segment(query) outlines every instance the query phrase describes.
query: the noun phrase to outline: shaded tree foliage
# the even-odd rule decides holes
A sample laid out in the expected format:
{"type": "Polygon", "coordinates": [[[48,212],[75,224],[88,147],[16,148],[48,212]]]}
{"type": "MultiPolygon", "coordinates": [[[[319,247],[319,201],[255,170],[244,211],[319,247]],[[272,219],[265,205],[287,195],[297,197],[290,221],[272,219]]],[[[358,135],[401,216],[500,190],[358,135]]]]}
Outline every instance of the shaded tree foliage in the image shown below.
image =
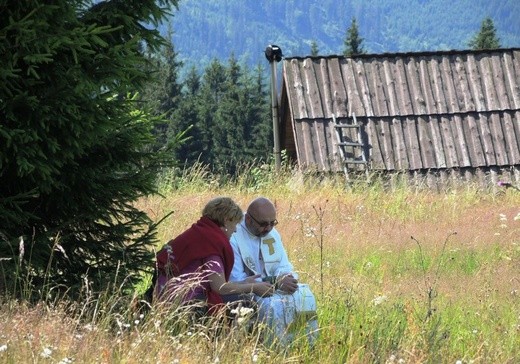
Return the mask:
{"type": "Polygon", "coordinates": [[[271,110],[269,87],[265,83],[265,70],[260,64],[256,68],[255,73],[251,75],[250,80],[246,85],[245,93],[249,96],[248,103],[246,124],[247,126],[244,136],[248,137],[248,161],[267,161],[271,155],[273,150],[273,136],[271,110]]]}
{"type": "Polygon", "coordinates": [[[155,192],[156,170],[170,161],[164,152],[148,152],[147,146],[153,142],[152,132],[156,119],[140,108],[134,95],[143,85],[147,77],[148,64],[142,46],[155,53],[164,43],[158,32],[152,29],[165,15],[165,9],[175,7],[177,0],[138,0],[93,2],[58,0],[51,3],[42,1],[7,1],[1,6],[0,29],[0,259],[0,285],[3,292],[17,293],[20,276],[43,293],[47,287],[64,287],[69,294],[77,293],[83,284],[89,284],[91,290],[97,291],[112,283],[134,283],[140,270],[150,267],[153,256],[150,246],[155,243],[154,226],[145,213],[134,207],[133,203],[137,198],[155,192]]]}
{"type": "Polygon", "coordinates": [[[215,116],[215,122],[213,126],[214,148],[214,163],[216,168],[223,171],[226,170],[231,173],[235,173],[234,166],[239,161],[244,149],[244,130],[245,126],[244,117],[244,94],[241,94],[241,69],[233,53],[229,59],[224,82],[224,91],[218,105],[215,116]]]}
{"type": "Polygon", "coordinates": [[[204,138],[208,139],[209,136],[205,134],[200,121],[200,95],[201,81],[198,72],[194,66],[192,66],[183,85],[183,89],[179,103],[168,126],[168,139],[176,138],[177,136],[182,135],[183,139],[181,143],[175,143],[175,159],[188,166],[200,161],[201,155],[205,147],[204,138]]]}
{"type": "Polygon", "coordinates": [[[214,135],[216,122],[216,114],[225,92],[226,72],[225,66],[215,58],[206,69],[202,78],[202,82],[199,97],[199,106],[198,110],[199,114],[198,120],[200,124],[201,135],[203,144],[200,153],[200,161],[205,164],[215,165],[217,158],[215,150],[215,141],[221,135],[214,135]]]}
{"type": "Polygon", "coordinates": [[[268,160],[272,147],[271,136],[269,98],[264,81],[266,72],[259,66],[256,74],[240,65],[232,53],[226,66],[215,59],[207,69],[204,74],[198,101],[198,112],[196,120],[199,124],[193,126],[203,137],[204,143],[199,154],[205,156],[199,160],[210,165],[214,171],[232,175],[236,172],[238,166],[268,160]]]}
{"type": "Polygon", "coordinates": [[[160,48],[158,52],[153,52],[148,55],[150,61],[147,71],[148,79],[141,93],[141,98],[144,102],[147,108],[153,111],[154,115],[163,117],[164,121],[157,123],[154,127],[154,134],[157,140],[154,146],[154,150],[160,148],[167,144],[169,140],[174,141],[174,145],[181,144],[182,140],[179,135],[174,135],[168,139],[170,122],[173,118],[173,115],[178,107],[182,96],[181,91],[182,86],[179,82],[179,72],[183,64],[178,59],[178,55],[172,42],[172,38],[173,30],[170,28],[166,37],[166,43],[160,48]]]}
{"type": "MultiPolygon", "coordinates": [[[[268,160],[272,149],[272,134],[270,102],[265,83],[266,71],[259,65],[253,72],[239,63],[232,53],[226,65],[215,59],[206,67],[201,75],[193,65],[188,72],[186,79],[179,83],[181,90],[174,109],[169,117],[167,130],[161,139],[175,141],[173,152],[176,160],[187,166],[198,162],[208,166],[216,173],[233,175],[239,166],[268,160]]],[[[162,87],[162,84],[152,83],[160,90],[149,94],[163,93],[168,100],[168,92],[176,92],[177,88],[162,87]]],[[[169,68],[168,64],[163,63],[163,68],[169,68]]],[[[158,107],[152,100],[149,104],[158,107]]]]}

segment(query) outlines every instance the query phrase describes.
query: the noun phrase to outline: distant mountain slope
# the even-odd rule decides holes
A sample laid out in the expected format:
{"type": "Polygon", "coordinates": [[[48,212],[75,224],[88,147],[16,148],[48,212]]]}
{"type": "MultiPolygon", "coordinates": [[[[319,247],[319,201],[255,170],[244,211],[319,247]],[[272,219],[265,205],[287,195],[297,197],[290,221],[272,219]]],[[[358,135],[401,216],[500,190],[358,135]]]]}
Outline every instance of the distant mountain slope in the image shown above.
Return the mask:
{"type": "Polygon", "coordinates": [[[213,59],[227,60],[232,52],[241,61],[253,67],[258,64],[267,62],[263,53],[266,46],[271,43],[279,45],[286,56],[304,56],[310,54],[311,41],[316,41],[321,55],[342,53],[345,33],[351,22],[352,16],[356,17],[366,50],[371,53],[457,49],[467,49],[468,40],[477,32],[484,17],[489,16],[493,19],[503,47],[520,47],[520,0],[299,0],[179,0],[179,10],[175,12],[171,21],[174,32],[174,44],[181,60],[188,64],[203,66],[213,59]]]}

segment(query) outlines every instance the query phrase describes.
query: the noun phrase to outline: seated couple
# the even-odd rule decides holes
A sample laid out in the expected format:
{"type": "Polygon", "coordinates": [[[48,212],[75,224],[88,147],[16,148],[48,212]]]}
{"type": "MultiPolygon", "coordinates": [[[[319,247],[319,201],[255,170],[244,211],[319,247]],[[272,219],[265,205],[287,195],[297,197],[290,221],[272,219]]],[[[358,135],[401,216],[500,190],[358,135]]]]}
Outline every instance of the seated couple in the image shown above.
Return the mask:
{"type": "Polygon", "coordinates": [[[257,308],[258,317],[269,329],[268,341],[276,340],[284,345],[293,341],[296,322],[304,325],[309,340],[312,344],[317,336],[316,305],[314,297],[307,285],[298,283],[298,277],[289,261],[280,236],[276,229],[276,210],[272,202],[263,197],[253,200],[244,215],[238,205],[229,197],[218,197],[208,202],[203,210],[201,218],[187,230],[169,242],[157,253],[157,280],[155,288],[155,297],[161,302],[180,301],[184,303],[202,302],[210,314],[216,314],[227,303],[252,295],[257,308]]]}

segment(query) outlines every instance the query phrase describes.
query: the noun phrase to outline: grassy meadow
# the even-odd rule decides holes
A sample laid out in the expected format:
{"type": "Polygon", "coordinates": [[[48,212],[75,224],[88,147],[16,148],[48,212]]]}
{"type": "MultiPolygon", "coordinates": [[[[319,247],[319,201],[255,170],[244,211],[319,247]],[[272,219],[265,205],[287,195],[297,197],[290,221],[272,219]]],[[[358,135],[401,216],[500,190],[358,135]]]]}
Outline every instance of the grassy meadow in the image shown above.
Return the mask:
{"type": "Polygon", "coordinates": [[[414,189],[403,183],[388,189],[379,184],[354,183],[347,188],[341,178],[315,178],[288,171],[277,174],[258,168],[249,169],[235,182],[223,181],[200,168],[194,168],[177,176],[163,177],[162,196],[152,196],[137,202],[155,221],[172,212],[159,226],[158,237],[162,244],[183,231],[198,218],[205,203],[217,195],[231,196],[245,209],[249,201],[260,195],[268,196],[278,208],[279,229],[291,261],[300,275],[300,281],[310,285],[317,299],[320,330],[318,342],[311,348],[303,339],[286,348],[266,347],[260,343],[258,331],[247,333],[241,325],[221,328],[215,323],[191,325],[182,308],[136,312],[129,300],[117,287],[98,298],[86,291],[84,300],[72,303],[57,299],[43,301],[36,306],[13,300],[0,302],[0,363],[454,363],[520,363],[520,193],[513,189],[484,191],[470,184],[463,184],[440,193],[414,189]]]}

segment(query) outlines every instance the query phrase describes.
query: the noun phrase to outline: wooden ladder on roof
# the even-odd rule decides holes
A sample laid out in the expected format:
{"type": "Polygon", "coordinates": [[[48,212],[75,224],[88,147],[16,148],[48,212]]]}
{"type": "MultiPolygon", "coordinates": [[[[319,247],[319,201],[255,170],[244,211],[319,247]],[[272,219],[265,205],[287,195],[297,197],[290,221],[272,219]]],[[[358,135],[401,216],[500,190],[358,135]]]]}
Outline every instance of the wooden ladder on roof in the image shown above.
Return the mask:
{"type": "Polygon", "coordinates": [[[333,117],[334,127],[337,139],[337,145],[341,159],[341,163],[346,177],[348,181],[350,172],[355,172],[364,171],[368,177],[368,162],[365,145],[362,138],[361,127],[358,123],[355,114],[353,113],[351,118],[347,119],[347,123],[340,123],[334,114],[333,117]]]}

